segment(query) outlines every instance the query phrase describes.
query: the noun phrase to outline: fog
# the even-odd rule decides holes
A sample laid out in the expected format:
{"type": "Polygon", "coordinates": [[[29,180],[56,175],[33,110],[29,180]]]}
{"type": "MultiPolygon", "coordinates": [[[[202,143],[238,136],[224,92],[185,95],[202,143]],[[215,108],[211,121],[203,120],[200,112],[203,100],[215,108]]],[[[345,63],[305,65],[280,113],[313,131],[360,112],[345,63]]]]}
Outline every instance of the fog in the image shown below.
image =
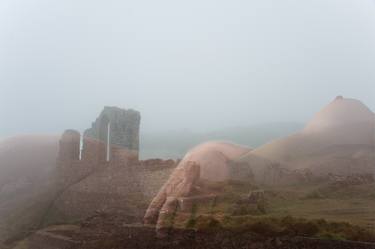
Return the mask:
{"type": "Polygon", "coordinates": [[[130,1],[58,0],[1,0],[0,8],[0,137],[23,133],[60,132],[68,127],[82,130],[88,127],[105,105],[137,109],[142,113],[142,131],[159,131],[185,129],[204,131],[242,125],[284,121],[304,122],[337,95],[361,99],[370,109],[375,110],[375,28],[375,3],[371,0],[342,0],[286,1],[274,0],[244,1],[192,0],[188,1],[146,0],[130,1]]]}

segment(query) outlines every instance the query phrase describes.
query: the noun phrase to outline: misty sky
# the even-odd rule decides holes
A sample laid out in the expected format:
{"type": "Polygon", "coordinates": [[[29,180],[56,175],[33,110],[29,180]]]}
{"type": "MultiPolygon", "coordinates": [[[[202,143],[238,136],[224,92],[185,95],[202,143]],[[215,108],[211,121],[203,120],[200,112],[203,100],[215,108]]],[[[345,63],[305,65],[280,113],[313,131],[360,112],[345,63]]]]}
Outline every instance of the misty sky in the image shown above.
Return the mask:
{"type": "Polygon", "coordinates": [[[187,1],[169,0],[140,0],[134,1],[104,0],[0,0],[0,136],[7,136],[19,133],[39,132],[60,132],[68,127],[82,130],[89,127],[104,105],[112,105],[140,110],[142,114],[142,127],[143,131],[180,129],[205,130],[267,122],[291,121],[304,122],[338,94],[359,99],[375,111],[375,2],[371,0],[225,0],[191,0],[187,1]]]}

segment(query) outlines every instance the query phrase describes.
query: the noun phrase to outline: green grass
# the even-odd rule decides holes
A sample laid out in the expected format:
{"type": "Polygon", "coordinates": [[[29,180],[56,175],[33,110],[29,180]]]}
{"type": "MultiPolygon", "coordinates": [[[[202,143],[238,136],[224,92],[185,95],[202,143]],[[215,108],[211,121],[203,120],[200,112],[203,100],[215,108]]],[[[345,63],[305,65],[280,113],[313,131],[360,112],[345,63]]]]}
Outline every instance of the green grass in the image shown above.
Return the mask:
{"type": "Polygon", "coordinates": [[[311,219],[297,218],[290,216],[281,217],[277,218],[264,216],[265,217],[243,216],[229,216],[217,217],[201,215],[196,218],[194,229],[201,231],[213,231],[221,229],[225,229],[240,233],[248,232],[258,234],[256,235],[266,237],[289,236],[301,236],[340,240],[347,240],[360,241],[375,242],[375,233],[368,229],[345,222],[330,222],[323,219],[311,219]]]}
{"type": "Polygon", "coordinates": [[[223,187],[224,194],[218,197],[213,205],[197,205],[194,210],[194,215],[184,219],[185,214],[181,214],[179,220],[185,220],[185,227],[188,218],[188,228],[202,229],[206,227],[211,229],[216,226],[233,229],[245,229],[266,235],[297,235],[312,236],[320,238],[375,241],[375,184],[365,184],[336,188],[324,183],[293,186],[288,186],[281,188],[263,188],[267,204],[261,213],[256,206],[240,207],[241,211],[234,215],[233,210],[238,207],[237,201],[246,197],[250,190],[257,189],[253,186],[230,184],[223,187]]]}

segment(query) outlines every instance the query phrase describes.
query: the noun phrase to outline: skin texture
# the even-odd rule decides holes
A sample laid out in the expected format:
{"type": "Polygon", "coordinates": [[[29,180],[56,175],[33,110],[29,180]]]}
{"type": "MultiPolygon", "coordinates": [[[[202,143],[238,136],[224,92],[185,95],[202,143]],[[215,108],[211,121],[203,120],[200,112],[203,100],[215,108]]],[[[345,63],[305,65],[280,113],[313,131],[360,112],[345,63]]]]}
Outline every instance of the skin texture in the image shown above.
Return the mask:
{"type": "MultiPolygon", "coordinates": [[[[331,102],[314,115],[312,119],[307,123],[304,129],[289,136],[275,140],[253,150],[241,158],[241,162],[246,162],[253,167],[262,170],[267,167],[267,163],[258,162],[253,158],[261,158],[282,164],[283,167],[290,170],[309,169],[316,175],[325,175],[330,172],[336,174],[369,173],[374,172],[374,154],[373,149],[375,145],[375,114],[361,102],[357,100],[338,96],[331,102]],[[356,164],[356,168],[351,166],[356,164]]],[[[262,177],[255,179],[260,182],[262,177]]]]}
{"type": "Polygon", "coordinates": [[[144,218],[144,224],[156,224],[157,233],[159,237],[165,236],[167,231],[171,224],[171,218],[176,211],[179,198],[188,197],[193,197],[200,194],[203,190],[197,185],[198,181],[202,179],[214,182],[220,182],[228,180],[228,162],[250,151],[250,148],[223,142],[210,142],[198,146],[189,151],[181,161],[149,206],[144,218]]]}
{"type": "Polygon", "coordinates": [[[152,202],[145,216],[145,223],[152,224],[156,223],[159,232],[168,227],[168,218],[172,216],[184,197],[197,197],[204,192],[196,183],[200,180],[212,182],[224,182],[233,178],[230,173],[233,164],[250,170],[253,175],[253,180],[257,183],[278,185],[309,181],[312,175],[323,176],[329,173],[348,175],[355,173],[373,173],[375,156],[373,152],[375,137],[374,138],[375,114],[359,101],[338,96],[329,104],[316,114],[303,130],[284,138],[277,139],[254,150],[237,145],[221,142],[210,142],[197,146],[187,153],[166,184],[152,202]]]}
{"type": "Polygon", "coordinates": [[[206,180],[216,182],[220,182],[228,180],[228,162],[241,156],[249,152],[251,149],[247,147],[239,145],[226,142],[208,142],[197,146],[188,152],[179,164],[182,168],[187,162],[192,161],[198,163],[201,167],[201,173],[200,178],[206,180]]]}

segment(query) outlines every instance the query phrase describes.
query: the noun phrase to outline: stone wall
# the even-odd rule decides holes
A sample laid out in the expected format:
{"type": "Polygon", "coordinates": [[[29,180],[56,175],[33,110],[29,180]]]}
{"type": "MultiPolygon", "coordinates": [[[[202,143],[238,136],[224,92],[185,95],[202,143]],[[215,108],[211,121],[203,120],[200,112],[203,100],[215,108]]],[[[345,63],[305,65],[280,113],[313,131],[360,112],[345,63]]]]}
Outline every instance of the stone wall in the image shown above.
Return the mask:
{"type": "Polygon", "coordinates": [[[106,144],[103,142],[97,139],[89,137],[84,137],[82,150],[81,159],[85,161],[89,161],[96,164],[107,161],[106,160],[106,144]]]}
{"type": "Polygon", "coordinates": [[[81,150],[80,132],[73,130],[66,130],[63,134],[60,140],[59,156],[57,160],[58,168],[58,182],[64,185],[69,185],[85,177],[97,169],[110,165],[124,165],[132,164],[138,161],[139,139],[140,113],[134,110],[127,110],[116,107],[105,107],[96,120],[92,123],[92,127],[86,130],[83,137],[82,152],[81,150]]]}
{"type": "Polygon", "coordinates": [[[236,182],[249,183],[253,183],[255,182],[254,175],[251,169],[251,168],[247,162],[243,162],[239,161],[240,162],[235,161],[231,161],[227,164],[229,164],[229,172],[230,178],[229,176],[230,181],[236,182]]]}
{"type": "MultiPolygon", "coordinates": [[[[162,160],[158,159],[143,161],[138,161],[139,133],[139,126],[140,116],[138,112],[123,110],[116,108],[105,108],[102,113],[108,114],[108,121],[112,122],[109,149],[112,155],[107,161],[107,145],[105,136],[101,133],[97,136],[89,132],[96,129],[90,129],[86,132],[82,142],[80,132],[73,130],[66,130],[62,135],[59,141],[59,150],[57,154],[57,166],[54,180],[45,189],[48,194],[48,200],[43,200],[43,205],[40,209],[41,214],[34,223],[39,227],[44,227],[51,224],[68,223],[79,221],[99,213],[116,213],[123,217],[131,217],[141,221],[148,204],[168,178],[176,163],[172,160],[162,160]],[[117,134],[121,139],[111,138],[117,134]]],[[[93,127],[101,126],[97,119],[93,127]]],[[[54,245],[56,241],[52,239],[47,242],[54,245]]],[[[0,236],[4,230],[0,225],[0,236]]],[[[41,238],[36,236],[37,241],[41,238]]],[[[106,131],[103,128],[98,130],[106,131]]]]}
{"type": "MultiPolygon", "coordinates": [[[[139,142],[139,133],[140,121],[141,117],[139,112],[131,109],[127,110],[116,107],[110,107],[106,106],[100,114],[98,118],[92,123],[92,127],[88,129],[84,132],[84,137],[88,137],[93,139],[98,140],[104,143],[108,143],[112,146],[118,151],[121,149],[124,151],[129,151],[133,156],[135,153],[138,160],[139,142]]],[[[116,160],[116,156],[121,156],[126,152],[120,153],[114,153],[113,155],[110,147],[109,150],[110,158],[114,158],[116,160]]]]}
{"type": "Polygon", "coordinates": [[[79,160],[80,154],[80,133],[74,130],[66,130],[63,134],[59,142],[59,149],[58,160],[62,161],[66,161],[79,160]]]}
{"type": "Polygon", "coordinates": [[[140,113],[133,110],[125,110],[115,107],[105,107],[93,124],[91,128],[86,130],[83,137],[82,152],[81,149],[81,141],[80,132],[73,130],[66,130],[61,137],[59,144],[59,152],[57,160],[57,168],[56,181],[58,188],[57,195],[52,208],[48,212],[47,223],[52,222],[78,219],[86,217],[98,210],[118,207],[128,211],[132,209],[128,207],[129,202],[129,194],[135,194],[142,195],[142,190],[138,180],[140,171],[134,167],[138,161],[140,113]]]}
{"type": "Polygon", "coordinates": [[[272,186],[277,185],[285,185],[298,184],[310,182],[314,180],[315,178],[314,176],[309,169],[300,169],[290,170],[283,167],[278,164],[274,164],[265,168],[264,173],[263,179],[262,183],[266,185],[272,186]]]}
{"type": "MultiPolygon", "coordinates": [[[[165,161],[161,160],[151,160],[149,161],[142,161],[132,164],[122,165],[111,162],[90,172],[86,172],[87,175],[75,182],[66,185],[64,190],[55,201],[47,219],[47,224],[54,224],[64,222],[73,222],[81,220],[91,216],[98,212],[109,213],[115,213],[134,217],[141,220],[149,203],[169,177],[177,162],[170,160],[165,161]]],[[[83,171],[76,174],[83,174],[83,171]]],[[[73,168],[78,165],[72,165],[73,168]]]]}

